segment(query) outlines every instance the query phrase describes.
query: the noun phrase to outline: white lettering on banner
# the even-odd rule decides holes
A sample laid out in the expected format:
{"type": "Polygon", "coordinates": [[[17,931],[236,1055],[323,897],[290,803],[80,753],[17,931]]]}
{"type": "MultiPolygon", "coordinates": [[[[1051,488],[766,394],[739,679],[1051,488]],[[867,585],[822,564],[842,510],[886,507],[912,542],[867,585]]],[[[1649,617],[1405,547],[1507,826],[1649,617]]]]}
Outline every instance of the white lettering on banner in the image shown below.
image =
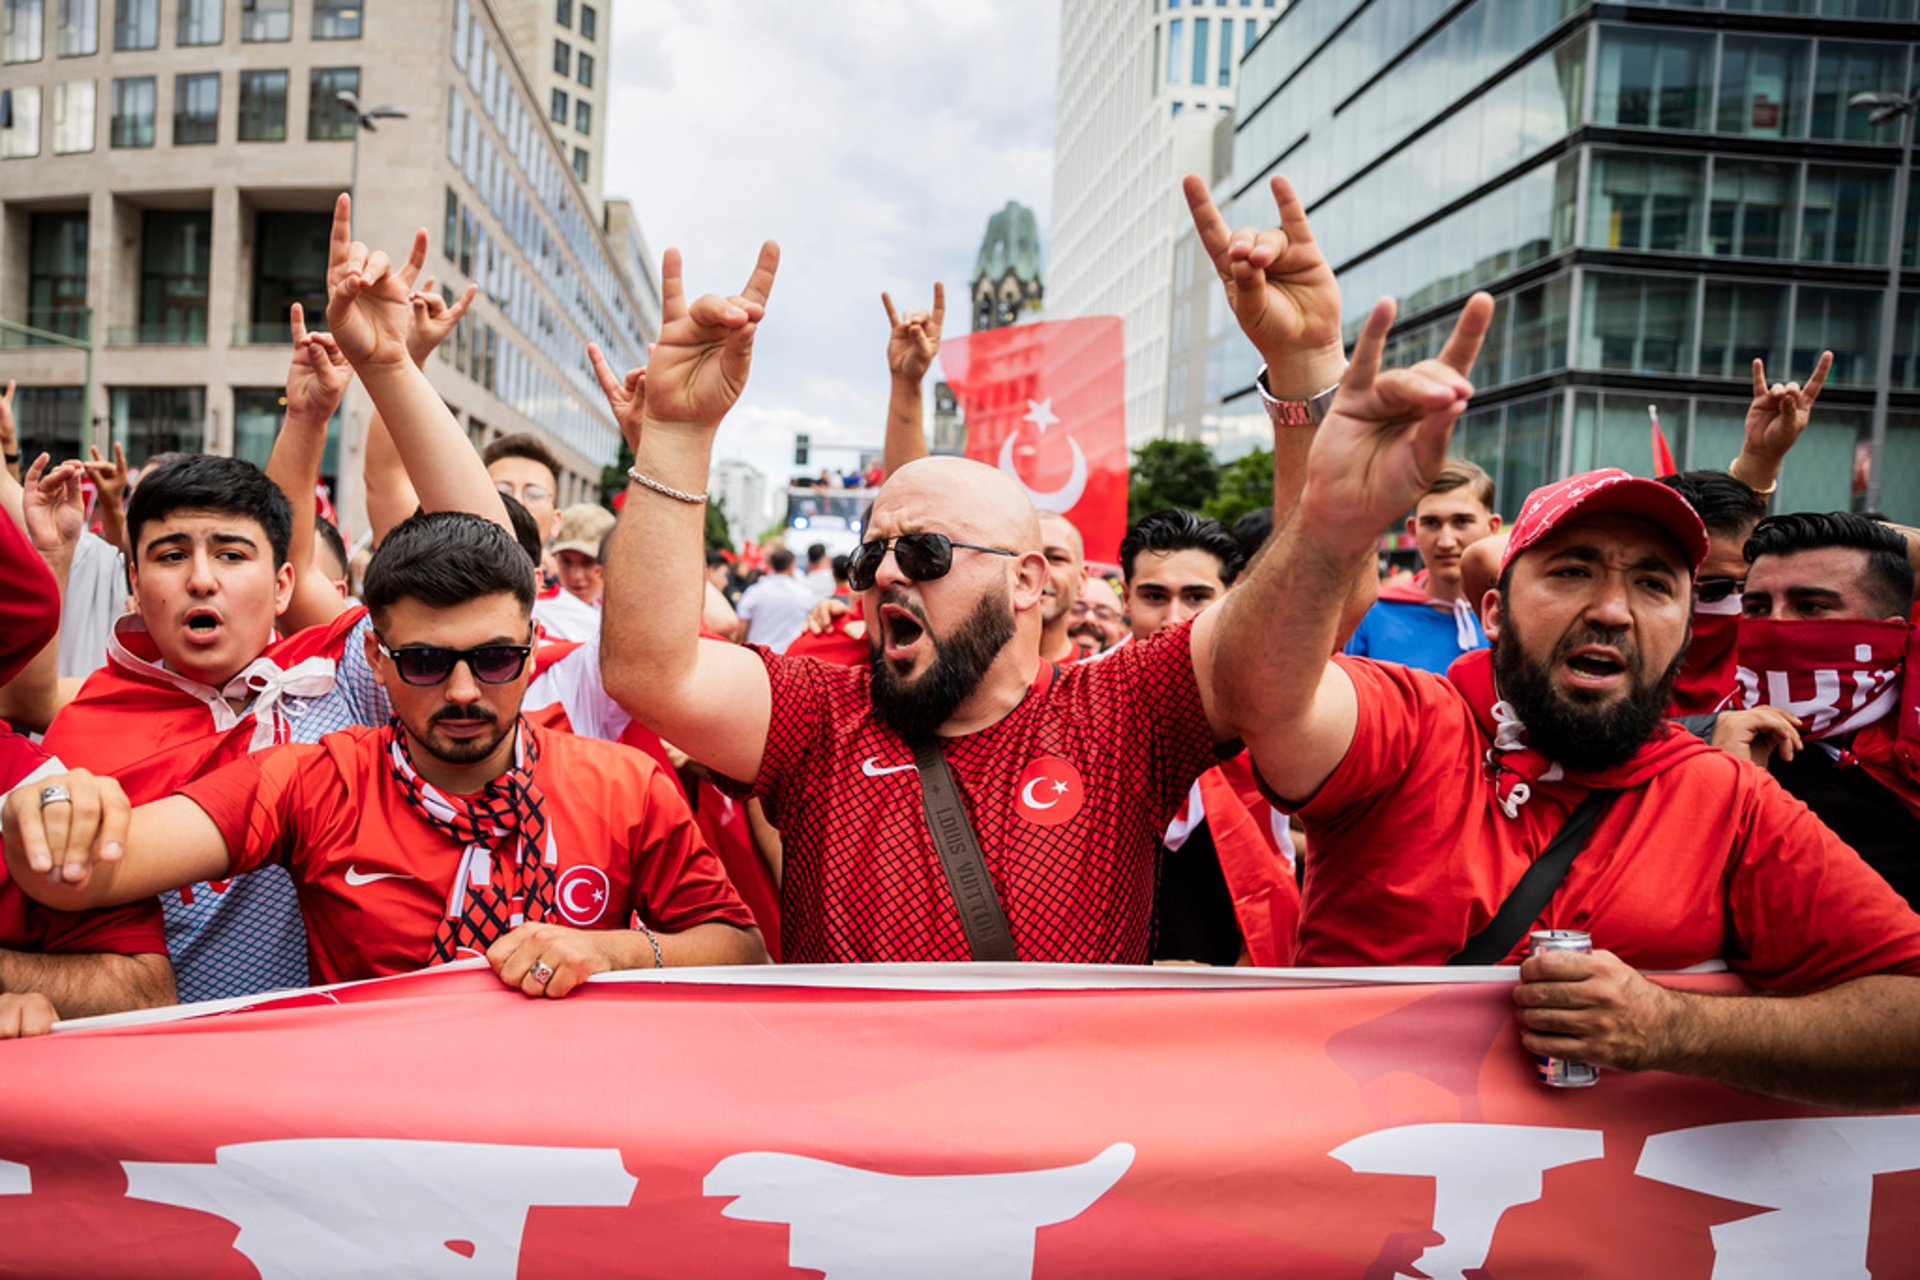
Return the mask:
{"type": "Polygon", "coordinates": [[[789,1262],[793,1268],[821,1270],[827,1280],[890,1280],[898,1276],[966,1278],[970,1280],[1027,1280],[1032,1276],[1036,1231],[1078,1216],[1109,1190],[1132,1165],[1135,1152],[1130,1144],[1116,1143],[1081,1165],[999,1174],[938,1176],[891,1175],[784,1152],[746,1152],[724,1158],[705,1176],[705,1195],[737,1197],[722,1213],[746,1221],[790,1223],[789,1262]]]}
{"type": "Polygon", "coordinates": [[[30,1168],[26,1165],[11,1161],[0,1160],[0,1195],[32,1195],[32,1182],[30,1168]]]}
{"type": "Polygon", "coordinates": [[[1604,1133],[1585,1129],[1462,1123],[1434,1123],[1375,1131],[1334,1148],[1329,1154],[1357,1172],[1430,1177],[1436,1181],[1432,1229],[1444,1237],[1444,1243],[1423,1252],[1418,1273],[1439,1280],[1464,1280],[1466,1271],[1484,1265],[1499,1217],[1510,1207],[1540,1199],[1544,1170],[1604,1156],[1604,1133]]]}
{"type": "Polygon", "coordinates": [[[234,1247],[256,1265],[263,1277],[389,1275],[514,1278],[527,1212],[534,1206],[622,1207],[628,1203],[638,1181],[625,1170],[619,1150],[368,1138],[266,1140],[219,1147],[213,1164],[124,1161],[130,1196],[220,1215],[240,1228],[234,1247]]]}
{"type": "Polygon", "coordinates": [[[1760,1280],[1817,1275],[1833,1280],[1868,1276],[1866,1257],[1875,1175],[1920,1168],[1920,1115],[1766,1119],[1725,1123],[1661,1133],[1647,1139],[1635,1171],[1638,1176],[1773,1210],[1710,1228],[1716,1252],[1713,1280],[1760,1280]]]}

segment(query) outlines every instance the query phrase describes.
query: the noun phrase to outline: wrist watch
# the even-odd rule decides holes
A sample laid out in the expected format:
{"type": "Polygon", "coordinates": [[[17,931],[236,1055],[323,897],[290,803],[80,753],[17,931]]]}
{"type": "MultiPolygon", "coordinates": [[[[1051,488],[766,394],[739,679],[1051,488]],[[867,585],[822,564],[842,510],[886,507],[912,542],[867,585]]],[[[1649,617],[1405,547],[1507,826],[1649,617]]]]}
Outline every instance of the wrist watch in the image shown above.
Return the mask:
{"type": "Polygon", "coordinates": [[[1338,381],[1305,400],[1282,400],[1275,397],[1268,388],[1267,371],[1264,366],[1256,377],[1256,389],[1270,419],[1276,426],[1295,427],[1317,427],[1324,419],[1339,388],[1338,381]]]}

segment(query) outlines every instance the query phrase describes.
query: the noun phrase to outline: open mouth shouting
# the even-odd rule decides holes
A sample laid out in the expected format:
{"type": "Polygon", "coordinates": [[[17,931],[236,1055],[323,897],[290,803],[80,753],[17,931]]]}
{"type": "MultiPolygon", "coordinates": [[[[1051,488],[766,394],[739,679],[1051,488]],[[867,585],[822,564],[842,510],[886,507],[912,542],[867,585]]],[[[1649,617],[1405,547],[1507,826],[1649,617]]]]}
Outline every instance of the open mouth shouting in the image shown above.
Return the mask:
{"type": "Polygon", "coordinates": [[[210,648],[219,643],[225,634],[225,620],[221,613],[210,606],[200,606],[188,611],[182,619],[182,631],[189,646],[202,649],[210,648]]]}
{"type": "Polygon", "coordinates": [[[883,656],[888,662],[903,668],[909,666],[916,660],[922,643],[927,636],[924,620],[908,607],[894,603],[882,603],[879,612],[883,656]]]}
{"type": "Polygon", "coordinates": [[[1629,674],[1628,662],[1620,651],[1609,646],[1588,645],[1575,648],[1566,654],[1563,664],[1565,680],[1570,690],[1597,693],[1608,692],[1625,684],[1629,674]]]}

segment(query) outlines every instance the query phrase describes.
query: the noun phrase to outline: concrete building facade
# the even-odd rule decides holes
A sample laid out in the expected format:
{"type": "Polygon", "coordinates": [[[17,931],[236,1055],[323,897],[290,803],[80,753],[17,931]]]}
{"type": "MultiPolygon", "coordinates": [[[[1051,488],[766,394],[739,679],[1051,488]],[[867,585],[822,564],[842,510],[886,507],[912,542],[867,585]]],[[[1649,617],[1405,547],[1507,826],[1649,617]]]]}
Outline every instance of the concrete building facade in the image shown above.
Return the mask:
{"type": "MultiPolygon", "coordinates": [[[[477,443],[510,431],[540,432],[562,457],[561,503],[595,497],[602,467],[617,455],[619,435],[582,353],[597,341],[620,368],[642,363],[659,304],[636,289],[624,259],[645,246],[631,227],[614,243],[546,124],[547,111],[496,7],[486,0],[248,0],[0,0],[5,18],[0,118],[0,378],[17,378],[23,446],[64,457],[116,438],[135,464],[163,449],[215,450],[263,462],[278,426],[289,353],[286,310],[300,300],[311,324],[323,324],[327,233],[335,195],[356,181],[356,129],[336,94],[407,113],[358,134],[355,237],[403,254],[417,226],[431,233],[428,269],[450,297],[475,281],[481,293],[468,317],[428,365],[429,378],[477,443]],[[89,350],[20,332],[22,326],[91,346],[89,350]]],[[[371,406],[356,383],[336,419],[323,469],[351,533],[364,530],[359,447],[371,406]]]]}
{"type": "Polygon", "coordinates": [[[542,103],[550,131],[598,214],[601,210],[608,71],[604,57],[612,49],[611,26],[614,5],[607,0],[494,0],[495,7],[532,81],[536,102],[542,103]]]}

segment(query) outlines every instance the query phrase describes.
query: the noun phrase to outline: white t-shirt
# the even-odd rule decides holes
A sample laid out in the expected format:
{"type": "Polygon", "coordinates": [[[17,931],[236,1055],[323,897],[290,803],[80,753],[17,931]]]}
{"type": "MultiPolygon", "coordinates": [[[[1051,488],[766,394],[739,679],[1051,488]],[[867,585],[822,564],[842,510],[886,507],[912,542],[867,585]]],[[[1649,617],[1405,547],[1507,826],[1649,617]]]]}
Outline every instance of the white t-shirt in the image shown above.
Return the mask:
{"type": "Polygon", "coordinates": [[[541,623],[550,639],[581,642],[597,638],[600,632],[601,612],[599,608],[583,601],[563,589],[552,596],[537,599],[533,608],[533,617],[541,623]]]}
{"type": "Polygon", "coordinates": [[[763,645],[782,653],[804,627],[808,614],[816,602],[816,597],[804,582],[787,575],[770,574],[748,588],[736,606],[737,615],[749,623],[747,642],[763,645]]]}
{"type": "Polygon", "coordinates": [[[824,599],[834,594],[836,584],[830,566],[808,572],[805,577],[806,584],[816,600],[824,599]]]}

